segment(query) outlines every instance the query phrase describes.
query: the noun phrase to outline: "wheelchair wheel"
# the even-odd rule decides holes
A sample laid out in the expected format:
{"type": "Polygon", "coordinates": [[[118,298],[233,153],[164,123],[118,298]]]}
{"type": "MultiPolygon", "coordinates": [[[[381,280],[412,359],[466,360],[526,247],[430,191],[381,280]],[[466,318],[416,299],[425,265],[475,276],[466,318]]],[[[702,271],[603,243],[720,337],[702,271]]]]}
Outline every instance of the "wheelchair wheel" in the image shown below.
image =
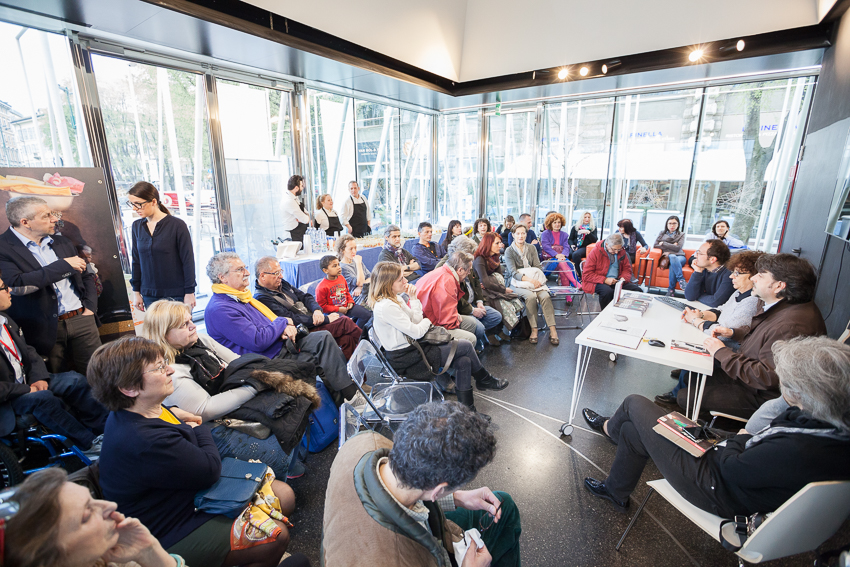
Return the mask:
{"type": "Polygon", "coordinates": [[[0,488],[7,488],[19,484],[24,481],[24,474],[16,456],[12,450],[0,441],[0,488]]]}

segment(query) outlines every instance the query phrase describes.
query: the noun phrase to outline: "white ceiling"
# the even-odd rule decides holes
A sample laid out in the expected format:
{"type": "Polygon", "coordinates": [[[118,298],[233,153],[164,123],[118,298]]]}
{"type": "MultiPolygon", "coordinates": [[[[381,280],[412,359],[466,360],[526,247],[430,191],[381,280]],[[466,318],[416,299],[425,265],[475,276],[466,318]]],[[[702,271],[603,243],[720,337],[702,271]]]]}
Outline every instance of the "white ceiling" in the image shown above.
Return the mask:
{"type": "Polygon", "coordinates": [[[252,4],[455,81],[466,81],[700,43],[817,24],[837,0],[594,0],[526,0],[522,3],[510,0],[335,0],[245,0],[252,4]]]}

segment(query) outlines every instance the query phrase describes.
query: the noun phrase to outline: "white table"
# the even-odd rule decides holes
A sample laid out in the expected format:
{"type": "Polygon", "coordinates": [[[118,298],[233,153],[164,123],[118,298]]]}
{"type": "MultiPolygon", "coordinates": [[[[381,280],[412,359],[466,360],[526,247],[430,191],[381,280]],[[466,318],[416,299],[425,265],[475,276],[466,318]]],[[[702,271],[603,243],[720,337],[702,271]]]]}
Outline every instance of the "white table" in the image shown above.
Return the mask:
{"type": "MultiPolygon", "coordinates": [[[[690,379],[697,375],[697,386],[694,398],[693,410],[688,416],[695,420],[700,410],[706,377],[713,373],[713,356],[707,356],[670,349],[672,339],[702,345],[707,335],[681,319],[681,312],[652,299],[652,304],[643,317],[621,322],[614,320],[613,301],[576,337],[575,342],[579,346],[574,379],[574,386],[570,408],[569,421],[561,426],[560,431],[563,435],[570,435],[573,430],[573,424],[591,355],[595,349],[682,369],[690,372],[690,379]],[[643,340],[636,350],[598,341],[589,338],[600,325],[614,325],[645,329],[644,338],[658,339],[665,343],[665,347],[653,347],[643,340]]],[[[708,309],[699,303],[679,300],[699,309],[708,309]]],[[[688,389],[687,408],[691,407],[691,390],[689,379],[688,389]]],[[[642,294],[647,300],[655,296],[642,294]]]]}

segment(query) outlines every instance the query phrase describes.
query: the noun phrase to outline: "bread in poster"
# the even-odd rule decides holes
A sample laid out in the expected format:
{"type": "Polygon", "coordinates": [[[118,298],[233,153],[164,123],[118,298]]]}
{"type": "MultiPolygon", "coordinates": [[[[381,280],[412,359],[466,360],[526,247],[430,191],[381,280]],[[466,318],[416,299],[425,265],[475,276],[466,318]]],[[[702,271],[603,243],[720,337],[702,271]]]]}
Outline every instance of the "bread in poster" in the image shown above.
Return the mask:
{"type": "Polygon", "coordinates": [[[22,176],[9,175],[9,176],[0,176],[0,190],[8,191],[21,194],[40,195],[71,196],[72,192],[70,184],[52,185],[36,179],[22,176]]]}

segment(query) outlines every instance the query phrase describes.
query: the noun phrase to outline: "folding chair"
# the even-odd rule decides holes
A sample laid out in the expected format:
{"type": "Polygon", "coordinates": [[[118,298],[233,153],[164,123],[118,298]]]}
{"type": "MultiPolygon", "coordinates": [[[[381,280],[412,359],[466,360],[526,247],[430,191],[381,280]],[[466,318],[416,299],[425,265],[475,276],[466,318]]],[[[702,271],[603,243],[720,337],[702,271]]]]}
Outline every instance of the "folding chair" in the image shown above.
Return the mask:
{"type": "MultiPolygon", "coordinates": [[[[765,520],[746,540],[736,554],[741,567],[745,562],[758,563],[814,550],[835,533],[850,513],[850,481],[833,482],[825,481],[809,483],[788,500],[765,520]]],[[[665,479],[648,482],[650,490],[617,545],[615,550],[619,549],[653,492],[657,492],[687,518],[719,542],[721,525],[726,520],[696,507],[683,498],[665,479]]]]}

